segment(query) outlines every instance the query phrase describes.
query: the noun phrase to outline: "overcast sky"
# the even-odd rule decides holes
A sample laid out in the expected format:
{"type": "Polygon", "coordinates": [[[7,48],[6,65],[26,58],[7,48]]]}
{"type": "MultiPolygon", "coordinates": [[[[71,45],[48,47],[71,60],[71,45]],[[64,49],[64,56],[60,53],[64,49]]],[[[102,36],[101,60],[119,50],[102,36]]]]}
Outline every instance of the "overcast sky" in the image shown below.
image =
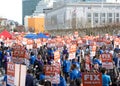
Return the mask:
{"type": "Polygon", "coordinates": [[[22,19],[22,0],[0,0],[0,17],[6,18],[12,20],[19,22],[21,25],[22,19]]]}
{"type": "MultiPolygon", "coordinates": [[[[0,0],[0,17],[2,17],[12,20],[19,22],[21,25],[22,21],[22,0],[0,0]]],[[[110,2],[115,2],[116,0],[106,0],[110,2]]],[[[119,2],[120,0],[118,0],[119,2]]]]}

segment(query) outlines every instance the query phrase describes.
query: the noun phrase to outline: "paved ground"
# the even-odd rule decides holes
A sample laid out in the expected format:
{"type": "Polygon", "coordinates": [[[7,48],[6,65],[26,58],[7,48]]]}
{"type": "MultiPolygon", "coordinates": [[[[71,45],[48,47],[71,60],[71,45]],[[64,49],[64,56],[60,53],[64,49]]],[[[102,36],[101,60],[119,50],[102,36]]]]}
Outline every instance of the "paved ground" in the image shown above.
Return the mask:
{"type": "Polygon", "coordinates": [[[0,68],[0,86],[4,86],[2,85],[2,81],[4,77],[3,74],[4,76],[4,72],[2,68],[0,68]],[[2,70],[2,74],[1,72],[2,70]]]}
{"type": "Polygon", "coordinates": [[[2,81],[4,77],[2,75],[0,78],[0,86],[2,86],[2,81]]]}

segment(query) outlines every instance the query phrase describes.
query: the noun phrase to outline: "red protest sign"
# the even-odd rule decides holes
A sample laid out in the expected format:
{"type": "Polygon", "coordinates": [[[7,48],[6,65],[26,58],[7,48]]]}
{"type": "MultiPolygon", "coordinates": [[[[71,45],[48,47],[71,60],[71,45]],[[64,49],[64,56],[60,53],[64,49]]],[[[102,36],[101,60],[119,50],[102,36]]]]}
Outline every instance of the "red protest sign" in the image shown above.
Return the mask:
{"type": "Polygon", "coordinates": [[[102,67],[105,67],[107,69],[113,69],[113,64],[112,55],[109,53],[105,53],[100,55],[102,62],[102,67]]]}
{"type": "Polygon", "coordinates": [[[46,80],[51,81],[51,83],[58,84],[60,81],[60,64],[59,63],[55,63],[55,65],[45,65],[44,69],[45,73],[46,78],[45,76],[46,80]],[[58,64],[59,64],[59,65],[58,66],[58,64]]]}
{"type": "Polygon", "coordinates": [[[69,52],[76,52],[76,47],[78,47],[74,44],[75,45],[71,45],[70,48],[69,52]]]}
{"type": "Polygon", "coordinates": [[[15,78],[15,64],[11,62],[8,62],[7,67],[7,84],[12,85],[10,86],[14,86],[15,78]]]}
{"type": "Polygon", "coordinates": [[[82,76],[83,86],[102,86],[102,74],[100,73],[83,73],[82,76]]]}
{"type": "Polygon", "coordinates": [[[26,50],[24,46],[17,44],[13,44],[12,49],[13,47],[12,57],[14,57],[25,58],[26,57],[25,53],[26,55],[26,50]]]}

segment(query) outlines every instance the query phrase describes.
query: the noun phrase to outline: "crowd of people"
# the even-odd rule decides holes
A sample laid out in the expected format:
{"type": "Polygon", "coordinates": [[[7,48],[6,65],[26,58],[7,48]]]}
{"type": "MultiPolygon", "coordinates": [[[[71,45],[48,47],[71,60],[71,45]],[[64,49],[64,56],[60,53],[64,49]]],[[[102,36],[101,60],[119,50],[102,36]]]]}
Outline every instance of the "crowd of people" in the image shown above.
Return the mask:
{"type": "MultiPolygon", "coordinates": [[[[27,59],[29,63],[26,65],[28,68],[26,78],[26,85],[24,86],[35,86],[36,82],[34,81],[38,81],[39,85],[48,86],[82,86],[82,74],[83,72],[98,73],[102,73],[102,86],[120,86],[120,49],[120,45],[114,46],[114,39],[112,40],[110,40],[109,46],[104,44],[101,46],[96,48],[95,55],[91,56],[91,48],[89,44],[90,41],[86,42],[87,43],[83,45],[85,46],[81,46],[77,44],[75,55],[75,58],[71,59],[69,59],[69,55],[70,55],[68,46],[65,43],[61,50],[59,50],[56,46],[52,47],[48,46],[47,42],[45,45],[41,46],[34,51],[33,49],[27,49],[25,50],[29,53],[29,57],[27,59]],[[46,77],[44,69],[45,65],[52,65],[54,62],[54,52],[57,50],[61,51],[60,52],[60,82],[57,84],[55,84],[50,81],[46,80],[46,77]],[[102,66],[102,64],[101,55],[105,53],[109,53],[112,57],[112,61],[113,67],[112,69],[108,69],[102,66]],[[86,56],[90,56],[90,61],[88,69],[86,63],[87,60],[86,56]]],[[[6,46],[5,47],[4,42],[1,42],[0,55],[0,67],[4,69],[5,71],[5,76],[3,82],[7,84],[7,78],[6,74],[7,68],[7,62],[11,62],[12,60],[12,47],[6,46]]],[[[110,38],[106,39],[109,40],[109,39],[110,38]]],[[[75,37],[74,39],[76,39],[75,37]]],[[[8,84],[7,86],[9,86],[8,84]]]]}

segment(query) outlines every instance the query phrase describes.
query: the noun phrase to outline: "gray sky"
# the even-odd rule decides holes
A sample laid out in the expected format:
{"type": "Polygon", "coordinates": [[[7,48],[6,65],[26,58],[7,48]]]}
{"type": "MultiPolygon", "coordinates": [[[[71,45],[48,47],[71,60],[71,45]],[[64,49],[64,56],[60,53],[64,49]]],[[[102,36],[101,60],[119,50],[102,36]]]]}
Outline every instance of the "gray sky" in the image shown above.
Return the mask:
{"type": "Polygon", "coordinates": [[[21,25],[22,19],[22,0],[0,0],[0,17],[6,18],[12,20],[19,22],[21,25]]]}

